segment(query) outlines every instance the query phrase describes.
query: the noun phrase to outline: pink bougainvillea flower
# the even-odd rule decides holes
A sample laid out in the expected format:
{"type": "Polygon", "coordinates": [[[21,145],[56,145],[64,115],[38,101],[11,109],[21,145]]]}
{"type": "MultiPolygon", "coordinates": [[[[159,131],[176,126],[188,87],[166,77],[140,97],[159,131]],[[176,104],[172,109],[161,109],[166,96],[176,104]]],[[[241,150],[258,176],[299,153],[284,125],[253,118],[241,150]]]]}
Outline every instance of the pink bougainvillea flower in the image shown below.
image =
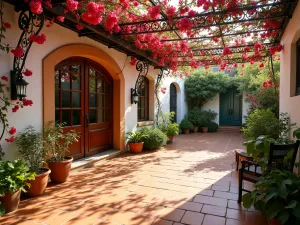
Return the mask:
{"type": "Polygon", "coordinates": [[[7,22],[4,21],[3,24],[6,29],[10,29],[11,28],[11,24],[7,22]]]}
{"type": "Polygon", "coordinates": [[[28,69],[27,69],[23,72],[24,76],[32,76],[32,71],[28,69]]]}
{"type": "Polygon", "coordinates": [[[186,32],[191,30],[193,26],[192,22],[189,18],[185,17],[181,19],[180,18],[179,25],[179,30],[183,32],[186,32]]]}
{"type": "Polygon", "coordinates": [[[27,99],[23,99],[22,101],[24,106],[32,106],[33,102],[32,100],[27,99]]]}
{"type": "Polygon", "coordinates": [[[131,55],[131,59],[130,64],[133,66],[135,66],[137,61],[137,58],[132,56],[131,55]]]}
{"type": "Polygon", "coordinates": [[[174,16],[177,10],[176,7],[172,6],[171,5],[168,9],[167,7],[166,14],[170,17],[174,16]]]}
{"type": "Polygon", "coordinates": [[[250,94],[248,94],[248,99],[251,99],[252,97],[252,95],[250,94]]]}
{"type": "Polygon", "coordinates": [[[259,68],[264,68],[264,63],[262,62],[259,66],[259,68]]]}
{"type": "Polygon", "coordinates": [[[23,48],[19,46],[17,47],[16,48],[11,50],[11,54],[12,52],[14,56],[17,57],[21,57],[24,53],[23,49],[21,49],[23,48]]]}
{"type": "Polygon", "coordinates": [[[232,54],[232,53],[229,47],[225,47],[223,50],[223,55],[226,56],[224,55],[228,55],[232,54]]]}
{"type": "Polygon", "coordinates": [[[66,2],[66,6],[69,11],[72,12],[78,9],[79,5],[79,2],[74,0],[67,0],[66,2]]]}
{"type": "Polygon", "coordinates": [[[1,80],[8,82],[8,77],[6,76],[1,76],[1,80]]]}
{"type": "Polygon", "coordinates": [[[16,105],[12,108],[12,112],[17,112],[19,110],[19,106],[17,105],[16,105]]]}
{"type": "Polygon", "coordinates": [[[35,14],[41,14],[43,11],[42,4],[40,0],[31,0],[29,4],[30,8],[30,11],[35,14]]]}
{"type": "Polygon", "coordinates": [[[66,17],[60,16],[55,17],[57,18],[57,20],[63,23],[65,18],[66,17]]]}
{"type": "Polygon", "coordinates": [[[52,8],[51,0],[45,0],[44,3],[47,7],[52,8]]]}
{"type": "Polygon", "coordinates": [[[12,126],[8,132],[10,135],[14,135],[16,132],[17,131],[15,127],[12,126]]]}
{"type": "Polygon", "coordinates": [[[118,24],[118,19],[119,19],[115,12],[109,12],[106,19],[106,28],[107,30],[111,30],[114,26],[118,24]]]}
{"type": "Polygon", "coordinates": [[[13,143],[15,139],[13,136],[9,138],[4,139],[6,140],[5,141],[9,143],[13,143]]]}
{"type": "Polygon", "coordinates": [[[158,19],[160,15],[160,7],[158,4],[157,6],[153,6],[148,8],[147,10],[152,20],[153,19],[158,19]]]}
{"type": "Polygon", "coordinates": [[[82,24],[77,24],[76,27],[78,31],[79,29],[79,31],[85,28],[83,27],[85,26],[80,25],[82,24]]]}
{"type": "Polygon", "coordinates": [[[29,41],[36,42],[38,44],[44,44],[44,43],[46,40],[46,36],[43,34],[39,35],[33,34],[31,35],[30,35],[29,39],[31,40],[29,41]]]}
{"type": "Polygon", "coordinates": [[[86,12],[81,15],[82,20],[88,23],[93,25],[97,25],[102,21],[102,17],[101,14],[105,13],[105,9],[104,5],[100,3],[90,2],[86,5],[86,9],[88,11],[86,12]]]}

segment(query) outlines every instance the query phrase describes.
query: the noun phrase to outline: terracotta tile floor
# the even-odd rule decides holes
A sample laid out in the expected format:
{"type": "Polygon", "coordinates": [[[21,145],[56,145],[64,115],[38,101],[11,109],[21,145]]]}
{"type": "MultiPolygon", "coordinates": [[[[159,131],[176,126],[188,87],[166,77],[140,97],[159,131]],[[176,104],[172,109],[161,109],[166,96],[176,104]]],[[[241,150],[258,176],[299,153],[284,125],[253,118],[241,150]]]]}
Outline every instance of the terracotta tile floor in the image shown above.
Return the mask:
{"type": "MultiPolygon", "coordinates": [[[[17,211],[0,218],[0,224],[51,224],[55,225],[64,224],[73,225],[78,224],[83,225],[96,224],[111,225],[115,224],[142,225],[179,225],[183,224],[190,225],[268,225],[261,215],[253,209],[246,210],[236,202],[237,198],[238,183],[237,174],[234,170],[234,150],[242,148],[242,136],[238,133],[220,133],[182,135],[178,136],[173,144],[156,151],[150,151],[139,154],[133,154],[127,153],[89,168],[73,171],[68,182],[60,185],[50,185],[44,195],[36,198],[26,199],[22,201],[17,211]]],[[[250,184],[244,184],[250,187],[250,184]]]]}

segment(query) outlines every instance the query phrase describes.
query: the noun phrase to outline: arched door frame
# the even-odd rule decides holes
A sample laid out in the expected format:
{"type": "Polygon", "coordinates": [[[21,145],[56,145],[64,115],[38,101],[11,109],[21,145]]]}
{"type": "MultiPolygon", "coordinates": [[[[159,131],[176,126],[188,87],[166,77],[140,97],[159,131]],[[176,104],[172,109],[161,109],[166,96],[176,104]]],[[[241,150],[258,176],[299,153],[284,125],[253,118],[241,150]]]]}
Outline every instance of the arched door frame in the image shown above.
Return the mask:
{"type": "Polygon", "coordinates": [[[179,84],[177,82],[173,82],[170,84],[170,88],[172,84],[176,87],[177,99],[177,107],[176,114],[177,112],[176,121],[174,122],[178,123],[180,122],[182,118],[181,117],[183,108],[182,104],[181,95],[181,90],[179,84]]]}
{"type": "Polygon", "coordinates": [[[74,44],[61,47],[55,50],[48,55],[43,59],[43,122],[45,127],[50,121],[54,121],[55,117],[55,113],[53,109],[55,108],[55,81],[54,76],[55,66],[60,62],[68,58],[77,56],[87,58],[92,60],[96,62],[102,66],[109,72],[113,79],[114,90],[113,91],[113,100],[114,104],[113,115],[113,148],[123,150],[125,149],[124,132],[124,120],[125,110],[124,103],[125,105],[124,91],[125,87],[124,76],[121,69],[111,56],[102,50],[97,48],[93,46],[78,44],[74,44]]]}

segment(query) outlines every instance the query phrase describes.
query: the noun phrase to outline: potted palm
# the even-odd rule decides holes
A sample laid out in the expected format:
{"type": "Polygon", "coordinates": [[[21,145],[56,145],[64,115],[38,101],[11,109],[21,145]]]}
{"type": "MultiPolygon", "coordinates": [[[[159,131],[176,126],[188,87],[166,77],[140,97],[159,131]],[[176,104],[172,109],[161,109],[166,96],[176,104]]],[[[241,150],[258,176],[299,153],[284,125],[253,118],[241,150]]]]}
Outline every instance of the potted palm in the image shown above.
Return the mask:
{"type": "Polygon", "coordinates": [[[29,168],[26,163],[22,160],[18,159],[13,161],[0,161],[0,215],[2,214],[11,212],[17,209],[20,201],[21,190],[22,191],[26,192],[26,188],[30,185],[28,181],[34,179],[35,173],[29,171],[29,168]]]}
{"type": "Polygon", "coordinates": [[[47,154],[43,146],[42,134],[35,131],[35,129],[30,125],[27,129],[16,138],[16,144],[18,148],[20,154],[24,160],[25,160],[29,167],[30,171],[36,174],[34,179],[29,181],[30,185],[27,189],[27,196],[37,196],[43,194],[45,191],[48,183],[49,177],[51,170],[47,168],[42,168],[44,160],[47,154]]]}
{"type": "Polygon", "coordinates": [[[189,131],[193,129],[193,124],[186,118],[182,120],[179,126],[182,130],[183,130],[184,134],[188,134],[191,132],[189,131]]]}
{"type": "Polygon", "coordinates": [[[78,134],[73,130],[67,133],[64,132],[63,126],[64,124],[55,123],[51,122],[52,126],[44,128],[44,147],[46,152],[50,153],[50,157],[47,162],[49,167],[51,171],[50,177],[52,182],[57,183],[62,183],[66,181],[69,176],[70,168],[71,170],[71,164],[74,158],[64,155],[68,152],[69,146],[73,143],[78,141],[78,134]]]}
{"type": "Polygon", "coordinates": [[[143,146],[144,144],[143,139],[147,137],[147,135],[142,132],[137,130],[138,131],[133,132],[129,132],[126,134],[129,147],[131,152],[135,153],[139,153],[142,152],[143,146]]]}
{"type": "Polygon", "coordinates": [[[248,208],[254,206],[255,209],[260,211],[268,220],[270,225],[293,225],[300,224],[300,192],[299,194],[300,186],[300,180],[298,176],[292,172],[275,169],[268,172],[270,173],[265,173],[255,185],[253,191],[249,193],[243,194],[243,207],[248,208]]]}

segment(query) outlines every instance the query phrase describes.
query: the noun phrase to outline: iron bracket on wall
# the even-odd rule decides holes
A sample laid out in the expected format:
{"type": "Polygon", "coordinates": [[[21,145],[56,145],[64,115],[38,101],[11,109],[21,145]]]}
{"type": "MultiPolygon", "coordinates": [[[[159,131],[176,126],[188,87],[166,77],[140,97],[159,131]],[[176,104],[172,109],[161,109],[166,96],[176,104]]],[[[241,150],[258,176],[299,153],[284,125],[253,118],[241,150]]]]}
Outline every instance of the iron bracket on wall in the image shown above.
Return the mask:
{"type": "MultiPolygon", "coordinates": [[[[33,14],[28,8],[22,10],[19,16],[18,20],[18,24],[19,28],[23,31],[19,39],[17,47],[21,47],[22,48],[24,53],[19,57],[14,56],[13,69],[11,72],[11,100],[17,100],[16,81],[18,79],[22,79],[23,77],[22,72],[24,68],[25,62],[32,44],[32,41],[30,40],[30,36],[34,34],[34,35],[38,35],[42,28],[43,28],[44,22],[44,15],[43,13],[38,15],[37,14],[33,14]]],[[[16,11],[20,11],[18,6],[17,8],[16,6],[16,11]]]]}
{"type": "Polygon", "coordinates": [[[167,69],[160,68],[160,72],[157,77],[155,91],[157,91],[157,87],[158,88],[161,81],[164,76],[165,74],[165,76],[169,74],[171,72],[169,71],[171,70],[167,69]]]}
{"type": "Polygon", "coordinates": [[[134,88],[131,88],[131,96],[136,95],[138,95],[138,92],[140,88],[141,84],[148,73],[148,70],[149,66],[147,62],[143,61],[138,61],[136,65],[136,69],[139,73],[138,77],[136,81],[135,86],[134,88]]]}

